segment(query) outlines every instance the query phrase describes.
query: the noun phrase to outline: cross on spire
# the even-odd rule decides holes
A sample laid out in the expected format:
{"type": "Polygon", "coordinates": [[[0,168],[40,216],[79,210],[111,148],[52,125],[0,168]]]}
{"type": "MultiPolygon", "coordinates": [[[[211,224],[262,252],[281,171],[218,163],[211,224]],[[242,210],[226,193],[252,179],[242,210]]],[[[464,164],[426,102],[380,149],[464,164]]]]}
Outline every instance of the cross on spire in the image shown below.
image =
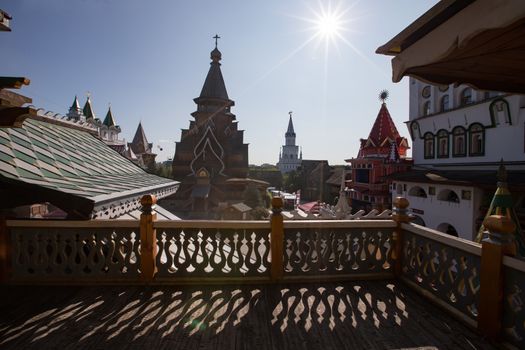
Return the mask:
{"type": "Polygon", "coordinates": [[[217,48],[218,39],[222,38],[217,34],[213,37],[215,40],[215,48],[217,48]]]}
{"type": "Polygon", "coordinates": [[[289,111],[288,113],[291,119],[293,111],[289,111]]]}

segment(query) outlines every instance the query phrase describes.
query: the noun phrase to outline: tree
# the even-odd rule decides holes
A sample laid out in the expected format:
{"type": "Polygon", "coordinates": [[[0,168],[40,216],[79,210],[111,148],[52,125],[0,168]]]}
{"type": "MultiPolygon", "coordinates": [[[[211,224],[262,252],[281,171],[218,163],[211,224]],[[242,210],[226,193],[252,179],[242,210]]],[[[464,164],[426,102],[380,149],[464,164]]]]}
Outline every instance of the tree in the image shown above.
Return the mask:
{"type": "Polygon", "coordinates": [[[283,181],[283,186],[286,191],[292,193],[304,187],[304,179],[301,172],[296,171],[292,171],[286,174],[285,175],[283,181]]]}
{"type": "Polygon", "coordinates": [[[250,183],[246,188],[243,194],[244,203],[252,208],[261,207],[259,206],[264,206],[264,205],[260,192],[254,184],[250,183]]]}

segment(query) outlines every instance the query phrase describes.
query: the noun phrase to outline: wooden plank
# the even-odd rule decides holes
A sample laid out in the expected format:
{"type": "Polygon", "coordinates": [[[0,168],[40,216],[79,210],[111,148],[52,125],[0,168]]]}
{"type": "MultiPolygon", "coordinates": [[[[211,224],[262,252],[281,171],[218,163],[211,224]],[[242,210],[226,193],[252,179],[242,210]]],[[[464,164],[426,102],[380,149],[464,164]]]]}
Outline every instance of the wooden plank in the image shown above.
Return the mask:
{"type": "Polygon", "coordinates": [[[348,229],[357,228],[368,228],[372,229],[379,228],[396,228],[396,223],[392,220],[288,220],[284,220],[284,226],[285,230],[287,229],[306,228],[321,228],[325,229],[340,228],[350,228],[348,229]]]}
{"type": "Polygon", "coordinates": [[[424,237],[441,243],[476,255],[481,256],[481,245],[477,243],[456,237],[425,227],[413,224],[406,224],[404,223],[400,225],[403,229],[424,237]]]}
{"type": "Polygon", "coordinates": [[[458,322],[398,281],[397,280],[231,286],[190,286],[38,287],[8,286],[0,290],[0,348],[5,349],[36,348],[80,348],[89,350],[102,348],[207,349],[363,349],[405,348],[427,347],[463,349],[494,349],[472,330],[458,322]]]}
{"type": "Polygon", "coordinates": [[[7,220],[7,226],[10,227],[37,228],[135,228],[139,228],[140,224],[139,220],[63,220],[42,220],[32,219],[30,220],[7,220]]]}

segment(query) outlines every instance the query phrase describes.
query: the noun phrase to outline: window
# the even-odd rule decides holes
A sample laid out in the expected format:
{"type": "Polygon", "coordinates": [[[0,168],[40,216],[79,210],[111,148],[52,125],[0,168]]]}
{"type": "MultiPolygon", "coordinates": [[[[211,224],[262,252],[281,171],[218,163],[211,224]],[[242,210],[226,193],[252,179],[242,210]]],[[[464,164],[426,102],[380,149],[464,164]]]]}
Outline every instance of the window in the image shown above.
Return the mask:
{"type": "Polygon", "coordinates": [[[396,192],[397,194],[401,194],[403,193],[403,189],[402,184],[398,184],[400,183],[396,184],[396,192]]]}
{"type": "Polygon", "coordinates": [[[423,106],[423,116],[427,116],[431,114],[431,103],[430,101],[426,101],[423,106]]]}
{"type": "Polygon", "coordinates": [[[480,124],[472,124],[469,129],[469,156],[480,156],[484,155],[484,127],[480,124]]]}
{"type": "Polygon", "coordinates": [[[437,135],[438,149],[438,158],[448,158],[449,154],[449,141],[448,132],[445,130],[440,130],[437,135]]]}
{"type": "Polygon", "coordinates": [[[466,88],[461,92],[460,101],[460,105],[462,106],[467,105],[473,103],[472,96],[472,89],[468,88],[466,88]]]}
{"type": "Polygon", "coordinates": [[[492,121],[492,126],[505,125],[510,125],[512,124],[510,116],[510,112],[507,100],[501,99],[495,99],[490,105],[490,110],[492,121]]]}
{"type": "Polygon", "coordinates": [[[466,130],[462,127],[457,127],[453,129],[453,156],[456,157],[462,157],[466,156],[466,130]]]}
{"type": "Polygon", "coordinates": [[[464,200],[471,200],[471,198],[472,194],[470,190],[462,190],[461,193],[462,193],[462,197],[460,197],[464,200]]]}
{"type": "Polygon", "coordinates": [[[444,189],[438,194],[437,199],[443,201],[457,203],[461,202],[460,201],[458,195],[452,190],[448,189],[444,189]]]}
{"type": "Polygon", "coordinates": [[[443,112],[449,110],[449,97],[448,95],[444,95],[441,99],[440,107],[440,111],[443,112]]]}
{"type": "Polygon", "coordinates": [[[427,195],[424,189],[418,186],[415,186],[411,188],[408,194],[410,196],[418,197],[423,198],[427,198],[427,195]]]}
{"type": "Polygon", "coordinates": [[[428,86],[425,86],[422,90],[422,97],[427,98],[429,98],[431,94],[431,87],[427,85],[428,86]]]}
{"type": "Polygon", "coordinates": [[[424,157],[425,159],[434,158],[434,137],[432,133],[426,133],[424,137],[424,157]]]}
{"type": "Polygon", "coordinates": [[[435,195],[435,192],[436,190],[434,186],[429,186],[428,189],[428,194],[431,195],[435,195]]]}

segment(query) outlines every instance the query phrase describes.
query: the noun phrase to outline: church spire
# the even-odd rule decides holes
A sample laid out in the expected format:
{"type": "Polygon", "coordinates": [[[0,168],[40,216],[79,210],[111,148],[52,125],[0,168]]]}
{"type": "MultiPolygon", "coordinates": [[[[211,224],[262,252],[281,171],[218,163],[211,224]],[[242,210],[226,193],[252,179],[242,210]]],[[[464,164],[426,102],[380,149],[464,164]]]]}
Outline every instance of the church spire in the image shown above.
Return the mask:
{"type": "Polygon", "coordinates": [[[287,131],[285,135],[287,137],[291,136],[294,137],[296,136],[294,130],[294,128],[292,118],[292,111],[290,111],[289,114],[289,120],[288,127],[287,131]]]}
{"type": "Polygon", "coordinates": [[[113,116],[111,110],[111,106],[109,106],[108,111],[105,118],[103,122],[103,124],[107,126],[107,127],[116,126],[116,124],[113,116]]]}
{"type": "Polygon", "coordinates": [[[77,120],[82,119],[83,115],[82,110],[80,107],[77,96],[75,94],[75,98],[70,108],[69,109],[67,116],[70,118],[75,119],[77,120]]]}
{"type": "Polygon", "coordinates": [[[218,50],[217,45],[217,41],[220,37],[217,35],[213,37],[216,45],[209,55],[212,61],[202,89],[199,98],[195,100],[199,104],[199,100],[208,99],[217,99],[229,101],[229,99],[222,74],[220,67],[221,64],[219,63],[222,58],[222,53],[218,50]]]}
{"type": "Polygon", "coordinates": [[[94,113],[93,110],[89,94],[86,101],[86,102],[83,108],[83,113],[87,119],[94,119],[96,118],[94,113]]]}

